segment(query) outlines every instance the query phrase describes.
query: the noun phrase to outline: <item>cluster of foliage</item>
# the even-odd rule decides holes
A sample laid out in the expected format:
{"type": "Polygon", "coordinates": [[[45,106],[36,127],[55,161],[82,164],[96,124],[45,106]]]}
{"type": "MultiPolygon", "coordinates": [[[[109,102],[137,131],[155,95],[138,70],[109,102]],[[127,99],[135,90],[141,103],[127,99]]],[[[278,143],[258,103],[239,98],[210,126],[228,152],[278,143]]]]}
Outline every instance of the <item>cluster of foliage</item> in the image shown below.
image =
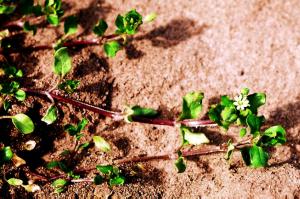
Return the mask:
{"type": "MultiPolygon", "coordinates": [[[[240,127],[240,137],[249,136],[250,140],[247,146],[241,147],[229,140],[227,144],[227,152],[225,157],[228,161],[231,157],[234,151],[240,151],[246,165],[255,168],[267,166],[269,157],[268,148],[286,143],[286,133],[283,127],[279,125],[261,130],[266,118],[258,114],[258,108],[265,104],[267,96],[263,93],[257,93],[249,94],[249,89],[244,88],[239,95],[232,99],[228,96],[221,96],[220,103],[210,106],[208,114],[210,120],[226,131],[232,126],[240,127]]],[[[53,172],[58,171],[64,176],[53,180],[52,185],[56,193],[62,192],[67,185],[81,178],[76,169],[76,158],[88,148],[93,146],[105,153],[111,150],[109,143],[99,136],[93,136],[92,141],[82,142],[85,128],[89,121],[84,117],[77,125],[65,124],[65,130],[74,140],[74,148],[62,151],[59,160],[51,161],[45,167],[53,172]]],[[[49,93],[54,89],[59,89],[67,94],[75,92],[81,81],[64,78],[72,70],[72,59],[68,51],[68,44],[72,43],[71,35],[76,34],[78,23],[76,16],[68,16],[64,22],[64,35],[53,45],[54,53],[53,73],[57,75],[57,84],[51,89],[45,92],[52,102],[41,120],[48,125],[55,123],[59,116],[57,106],[49,93]]],[[[182,140],[180,148],[176,150],[177,156],[175,165],[179,173],[186,171],[186,161],[182,150],[189,146],[206,144],[210,142],[206,135],[195,128],[184,125],[184,121],[191,120],[198,120],[202,110],[202,102],[205,95],[201,92],[192,92],[183,96],[182,111],[175,123],[175,127],[179,129],[182,140]]],[[[22,15],[43,16],[51,25],[58,26],[63,13],[61,0],[46,0],[43,6],[27,0],[14,1],[0,0],[0,15],[12,16],[18,13],[22,15]]],[[[125,45],[129,36],[136,34],[142,23],[154,20],[155,14],[151,14],[143,18],[136,10],[132,10],[122,15],[118,15],[115,21],[116,31],[104,42],[103,49],[107,57],[114,57],[121,48],[125,45]]],[[[18,79],[23,77],[22,71],[6,63],[2,63],[0,73],[2,78],[0,84],[1,102],[6,113],[15,101],[23,101],[27,98],[25,91],[21,89],[18,79]]],[[[96,185],[106,182],[111,186],[125,184],[125,179],[121,170],[114,165],[97,165],[95,169],[100,172],[92,180],[96,185]]],[[[128,123],[133,122],[135,118],[156,119],[159,111],[134,105],[126,107],[122,114],[124,121],[128,123]]],[[[24,112],[14,115],[0,116],[0,119],[11,119],[14,126],[23,134],[28,134],[34,132],[34,123],[24,112]]],[[[12,150],[10,146],[0,146],[0,165],[12,161],[18,166],[26,163],[23,159],[17,156],[12,150]]],[[[13,186],[21,186],[30,192],[39,191],[40,187],[32,181],[24,185],[22,179],[10,178],[6,182],[13,186]]],[[[104,19],[100,19],[93,29],[94,34],[100,38],[104,39],[108,25],[104,19]]],[[[22,24],[24,31],[36,33],[37,27],[26,21],[22,24]]],[[[6,28],[0,32],[0,42],[10,34],[6,28]]],[[[35,141],[28,141],[26,148],[30,150],[34,149],[35,141]]],[[[2,41],[1,46],[4,50],[10,46],[2,41]]]]}

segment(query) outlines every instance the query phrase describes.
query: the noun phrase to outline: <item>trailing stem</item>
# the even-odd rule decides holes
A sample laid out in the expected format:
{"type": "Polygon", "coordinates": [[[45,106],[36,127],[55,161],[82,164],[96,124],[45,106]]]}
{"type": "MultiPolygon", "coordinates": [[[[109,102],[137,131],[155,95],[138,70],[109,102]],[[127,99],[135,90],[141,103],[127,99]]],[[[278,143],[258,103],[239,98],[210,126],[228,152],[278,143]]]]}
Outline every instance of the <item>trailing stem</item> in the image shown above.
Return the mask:
{"type": "MultiPolygon", "coordinates": [[[[104,116],[113,118],[116,121],[120,121],[124,119],[124,114],[120,112],[111,111],[100,108],[80,101],[59,95],[58,95],[54,92],[50,92],[25,88],[23,90],[31,94],[43,95],[47,96],[52,102],[51,98],[55,99],[61,102],[67,103],[78,107],[81,108],[89,110],[104,116]]],[[[213,127],[217,126],[217,124],[209,120],[185,119],[187,120],[178,121],[174,119],[147,118],[143,117],[133,116],[132,119],[135,122],[167,126],[173,126],[182,125],[190,127],[213,127]]]]}

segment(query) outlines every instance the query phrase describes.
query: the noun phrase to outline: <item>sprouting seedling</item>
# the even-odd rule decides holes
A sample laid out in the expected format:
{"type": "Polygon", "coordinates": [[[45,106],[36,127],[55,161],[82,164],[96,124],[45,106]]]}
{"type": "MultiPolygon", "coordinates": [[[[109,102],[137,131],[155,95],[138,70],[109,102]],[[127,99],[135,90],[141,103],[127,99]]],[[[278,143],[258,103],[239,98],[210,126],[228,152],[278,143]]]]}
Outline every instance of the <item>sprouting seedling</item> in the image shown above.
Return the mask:
{"type": "Polygon", "coordinates": [[[16,178],[11,178],[7,180],[7,182],[9,185],[16,186],[21,186],[28,192],[34,192],[39,191],[41,190],[40,186],[36,185],[38,184],[33,184],[33,182],[29,181],[27,185],[25,184],[24,186],[23,181],[23,180],[16,178]]]}
{"type": "MultiPolygon", "coordinates": [[[[122,15],[118,15],[115,21],[115,26],[116,24],[117,29],[115,32],[116,34],[121,36],[124,40],[123,43],[127,43],[126,42],[127,35],[132,35],[136,33],[139,27],[143,22],[142,19],[142,15],[135,10],[132,10],[128,12],[123,16],[122,15]]],[[[104,51],[108,57],[112,57],[116,56],[116,54],[121,48],[121,46],[118,41],[114,40],[115,41],[110,41],[105,43],[104,46],[104,51]]],[[[98,35],[103,35],[107,28],[107,26],[106,22],[102,20],[96,25],[94,29],[94,33],[98,35]]]]}
{"type": "Polygon", "coordinates": [[[0,119],[11,119],[15,127],[23,134],[29,134],[33,132],[34,130],[34,125],[31,119],[31,118],[26,115],[22,113],[12,116],[0,116],[0,119]]]}
{"type": "Polygon", "coordinates": [[[110,165],[97,165],[96,168],[100,173],[100,175],[97,175],[94,179],[94,183],[98,185],[99,184],[100,184],[106,180],[107,180],[110,186],[121,185],[123,185],[125,182],[125,178],[121,173],[120,169],[118,167],[110,165]]]}
{"type": "Polygon", "coordinates": [[[13,13],[15,11],[16,7],[16,6],[10,3],[4,3],[2,0],[0,3],[0,15],[3,14],[7,15],[13,13]]]}
{"type": "Polygon", "coordinates": [[[56,26],[59,24],[60,18],[64,13],[65,12],[61,9],[62,1],[60,0],[46,0],[45,3],[43,10],[43,12],[46,16],[48,22],[53,25],[56,26]]]}
{"type": "MultiPolygon", "coordinates": [[[[23,74],[22,70],[18,69],[15,68],[17,67],[11,66],[4,66],[4,67],[0,69],[0,75],[4,75],[11,81],[7,81],[2,83],[0,83],[0,94],[5,97],[13,96],[19,101],[24,101],[26,97],[26,92],[21,89],[20,88],[20,84],[15,80],[23,76],[23,74]]],[[[7,107],[4,108],[7,109],[7,107]]]]}

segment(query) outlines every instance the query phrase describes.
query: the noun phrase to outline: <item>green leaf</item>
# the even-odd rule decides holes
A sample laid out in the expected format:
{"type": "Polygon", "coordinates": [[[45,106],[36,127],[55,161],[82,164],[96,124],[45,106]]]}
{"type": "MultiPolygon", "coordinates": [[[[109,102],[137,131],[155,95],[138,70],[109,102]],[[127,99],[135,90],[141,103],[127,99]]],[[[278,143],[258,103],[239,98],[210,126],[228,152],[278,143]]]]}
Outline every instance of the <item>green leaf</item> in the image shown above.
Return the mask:
{"type": "Polygon", "coordinates": [[[204,97],[204,94],[201,92],[190,92],[183,97],[182,112],[180,116],[180,120],[187,119],[194,119],[198,118],[201,112],[202,108],[202,101],[204,97]]]}
{"type": "Polygon", "coordinates": [[[261,147],[254,145],[251,147],[246,147],[242,149],[241,150],[242,156],[246,165],[255,168],[263,167],[267,166],[268,160],[269,157],[267,152],[261,147]]]}
{"type": "Polygon", "coordinates": [[[232,106],[227,106],[222,110],[221,115],[221,117],[224,122],[228,123],[232,123],[236,121],[237,117],[236,113],[236,109],[232,106]]]}
{"type": "Polygon", "coordinates": [[[32,31],[33,35],[35,35],[37,31],[37,26],[33,25],[29,25],[31,24],[27,21],[26,21],[23,26],[23,30],[26,32],[28,32],[32,31]]]}
{"type": "Polygon", "coordinates": [[[152,118],[156,116],[157,116],[158,112],[155,110],[154,109],[141,107],[137,105],[134,106],[125,108],[125,112],[126,116],[125,117],[125,121],[129,123],[133,121],[132,118],[132,116],[138,116],[148,118],[152,118]]]}
{"type": "Polygon", "coordinates": [[[18,90],[17,90],[15,94],[15,98],[20,101],[24,101],[26,99],[26,95],[25,91],[24,91],[20,89],[18,90]]]}
{"type": "Polygon", "coordinates": [[[115,24],[118,29],[117,29],[116,33],[120,34],[125,32],[124,21],[124,17],[120,15],[118,15],[115,21],[115,24]]]}
{"type": "Polygon", "coordinates": [[[77,31],[77,27],[78,23],[77,22],[77,18],[74,16],[70,16],[68,17],[67,17],[64,23],[64,32],[66,35],[70,35],[76,33],[77,31]]]}
{"type": "Polygon", "coordinates": [[[115,177],[110,179],[109,181],[109,185],[112,186],[119,185],[123,185],[125,182],[125,178],[122,176],[117,176],[115,177]]]}
{"type": "Polygon", "coordinates": [[[97,185],[101,184],[101,182],[102,184],[104,180],[102,176],[100,175],[96,175],[94,179],[94,183],[97,185]]]}
{"type": "Polygon", "coordinates": [[[232,157],[235,147],[233,144],[231,138],[227,143],[227,151],[224,157],[226,160],[230,160],[232,157]]]}
{"type": "Polygon", "coordinates": [[[5,111],[8,111],[11,106],[11,105],[10,101],[6,100],[5,100],[3,104],[3,107],[5,111]]]}
{"type": "Polygon", "coordinates": [[[49,14],[51,15],[47,15],[47,21],[51,24],[55,26],[58,26],[59,24],[59,16],[56,14],[49,14]]]}
{"type": "Polygon", "coordinates": [[[144,17],[144,22],[150,22],[154,21],[157,17],[157,14],[154,12],[153,12],[149,14],[144,17]]]}
{"type": "Polygon", "coordinates": [[[10,6],[0,5],[0,14],[6,14],[7,15],[13,13],[16,7],[17,6],[10,6]]]}
{"type": "Polygon", "coordinates": [[[78,146],[78,150],[82,150],[88,147],[89,146],[89,142],[85,142],[87,143],[83,143],[78,146]]]}
{"type": "Polygon", "coordinates": [[[34,130],[34,125],[31,119],[26,115],[21,113],[22,114],[18,114],[14,116],[12,116],[12,121],[14,125],[21,133],[25,134],[29,134],[33,132],[34,130]]]}
{"type": "Polygon", "coordinates": [[[51,169],[59,166],[59,162],[57,161],[52,161],[48,163],[47,163],[46,167],[47,169],[51,169]]]}
{"type": "Polygon", "coordinates": [[[7,180],[8,184],[12,185],[13,186],[19,186],[23,184],[23,181],[20,179],[15,178],[11,178],[7,180]]]}
{"type": "Polygon", "coordinates": [[[256,136],[260,134],[260,129],[264,121],[265,121],[264,116],[257,116],[253,114],[249,114],[246,120],[247,123],[250,128],[251,131],[249,132],[253,135],[256,136]]]}
{"type": "Polygon", "coordinates": [[[126,31],[127,34],[131,35],[136,33],[136,31],[138,28],[142,23],[142,15],[140,15],[136,10],[132,10],[128,12],[123,19],[124,23],[124,27],[126,31]]]}
{"type": "Polygon", "coordinates": [[[106,175],[109,175],[113,173],[113,166],[111,165],[97,165],[96,168],[98,171],[106,175]]]}
{"type": "Polygon", "coordinates": [[[245,136],[247,132],[248,131],[244,128],[243,127],[240,131],[240,136],[241,138],[245,136]]]}
{"type": "Polygon", "coordinates": [[[184,140],[183,144],[202,145],[201,144],[209,143],[209,139],[204,135],[206,134],[193,132],[187,127],[181,126],[180,129],[181,132],[184,140]]]}
{"type": "Polygon", "coordinates": [[[250,111],[251,110],[253,114],[257,114],[257,110],[258,108],[266,103],[266,97],[265,93],[255,93],[250,95],[246,98],[249,100],[250,107],[250,111]]]}
{"type": "Polygon", "coordinates": [[[83,118],[79,123],[77,127],[77,131],[80,132],[83,130],[88,123],[88,120],[85,118],[83,118]]]}
{"type": "Polygon", "coordinates": [[[111,41],[104,44],[104,50],[107,56],[110,57],[115,57],[117,52],[120,50],[120,46],[118,42],[116,41],[111,41]]]}
{"type": "Polygon", "coordinates": [[[51,105],[47,110],[46,113],[41,120],[47,124],[49,125],[53,123],[57,120],[57,113],[58,111],[55,105],[51,105]]]}
{"type": "Polygon", "coordinates": [[[182,156],[181,152],[178,153],[178,158],[175,162],[175,165],[177,169],[178,173],[183,173],[186,169],[186,163],[184,162],[184,158],[182,156]]]}
{"type": "Polygon", "coordinates": [[[69,57],[68,51],[66,47],[63,47],[55,51],[54,58],[55,58],[54,63],[54,73],[58,75],[62,78],[70,71],[72,66],[72,62],[70,56],[69,57]]]}
{"type": "Polygon", "coordinates": [[[80,81],[78,80],[66,80],[66,81],[58,85],[58,88],[68,93],[68,94],[72,94],[78,87],[80,83],[80,81]]]}
{"type": "Polygon", "coordinates": [[[262,145],[264,146],[271,147],[276,145],[283,144],[286,142],[286,132],[284,128],[282,126],[278,125],[277,126],[273,126],[269,128],[264,132],[262,136],[258,142],[258,145],[262,145]]]}
{"type": "Polygon", "coordinates": [[[108,27],[107,23],[102,19],[100,19],[98,23],[94,26],[93,31],[97,36],[103,36],[108,27]]]}
{"type": "Polygon", "coordinates": [[[108,142],[105,141],[104,138],[103,138],[100,136],[93,136],[93,140],[95,144],[95,147],[101,150],[102,151],[107,152],[111,150],[111,148],[108,142]]]}
{"type": "Polygon", "coordinates": [[[59,179],[55,180],[52,184],[52,185],[55,189],[55,193],[60,193],[65,190],[64,189],[64,188],[67,184],[69,182],[63,179],[59,179]]]}
{"type": "Polygon", "coordinates": [[[11,147],[7,146],[3,148],[0,150],[0,161],[3,162],[7,162],[11,160],[13,156],[13,151],[12,153],[11,147]]]}
{"type": "Polygon", "coordinates": [[[244,88],[241,90],[241,94],[244,96],[247,96],[248,95],[250,90],[248,88],[244,88]]]}

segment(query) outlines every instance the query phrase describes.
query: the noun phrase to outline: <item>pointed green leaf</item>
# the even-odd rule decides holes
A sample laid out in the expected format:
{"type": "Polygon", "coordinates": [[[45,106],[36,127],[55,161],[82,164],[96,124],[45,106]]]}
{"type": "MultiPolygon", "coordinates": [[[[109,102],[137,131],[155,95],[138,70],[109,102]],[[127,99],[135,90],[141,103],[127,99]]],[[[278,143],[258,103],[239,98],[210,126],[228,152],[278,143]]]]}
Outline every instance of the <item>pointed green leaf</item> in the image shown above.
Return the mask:
{"type": "Polygon", "coordinates": [[[14,116],[12,116],[12,121],[14,125],[21,133],[26,134],[32,133],[34,130],[34,125],[31,119],[26,115],[21,113],[22,114],[18,114],[14,116]]]}
{"type": "Polygon", "coordinates": [[[72,62],[70,57],[68,53],[68,51],[66,47],[63,47],[55,51],[54,58],[55,58],[54,63],[54,67],[53,69],[55,74],[59,75],[62,78],[70,71],[72,66],[72,62]]]}
{"type": "Polygon", "coordinates": [[[57,113],[58,111],[55,105],[51,105],[47,110],[46,113],[41,120],[47,124],[49,125],[50,124],[54,123],[57,119],[57,113]]]}
{"type": "Polygon", "coordinates": [[[23,184],[23,181],[20,179],[15,178],[11,178],[7,180],[8,183],[13,186],[19,186],[23,184]]]}
{"type": "Polygon", "coordinates": [[[111,148],[108,142],[105,141],[104,138],[103,138],[100,136],[93,136],[93,140],[95,144],[95,147],[101,150],[102,151],[107,152],[111,150],[111,148]]]}

